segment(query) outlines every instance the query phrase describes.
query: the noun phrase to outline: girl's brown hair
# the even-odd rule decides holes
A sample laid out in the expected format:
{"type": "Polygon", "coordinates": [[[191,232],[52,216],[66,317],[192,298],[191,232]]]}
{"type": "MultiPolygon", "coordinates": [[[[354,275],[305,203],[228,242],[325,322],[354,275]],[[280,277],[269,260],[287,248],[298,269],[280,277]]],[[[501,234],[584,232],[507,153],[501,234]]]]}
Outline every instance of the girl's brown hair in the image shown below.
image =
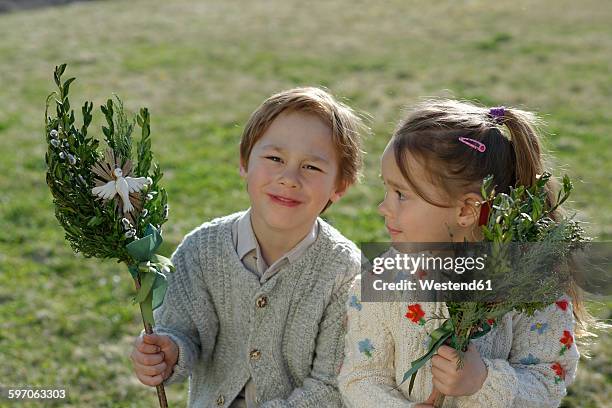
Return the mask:
{"type": "MultiPolygon", "coordinates": [[[[534,185],[537,176],[543,173],[545,165],[540,138],[537,131],[539,121],[533,113],[513,108],[500,109],[501,114],[491,115],[492,110],[477,106],[469,102],[450,100],[428,100],[418,105],[400,122],[393,135],[392,145],[396,162],[403,176],[418,196],[433,205],[441,207],[450,207],[449,203],[436,202],[425,194],[411,173],[408,164],[410,158],[420,162],[431,182],[445,192],[449,200],[470,192],[479,194],[483,179],[492,174],[496,193],[509,193],[510,187],[534,185]],[[471,138],[486,145],[485,154],[460,142],[459,137],[471,138]]],[[[572,281],[568,291],[573,300],[574,314],[578,322],[588,322],[591,318],[584,308],[580,288],[572,281]]],[[[546,185],[548,205],[554,206],[560,186],[558,180],[551,178],[546,185]]],[[[559,207],[552,215],[553,220],[560,220],[563,214],[559,207]]]]}

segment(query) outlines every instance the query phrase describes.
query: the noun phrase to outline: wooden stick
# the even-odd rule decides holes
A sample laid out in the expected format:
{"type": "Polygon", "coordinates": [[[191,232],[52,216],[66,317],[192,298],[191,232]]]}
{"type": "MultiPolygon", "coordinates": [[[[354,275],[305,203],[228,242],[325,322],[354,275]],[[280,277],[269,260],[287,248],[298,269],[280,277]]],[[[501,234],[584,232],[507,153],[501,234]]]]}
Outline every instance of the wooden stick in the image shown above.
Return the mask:
{"type": "MultiPolygon", "coordinates": [[[[161,384],[157,385],[156,388],[160,408],[168,408],[168,405],[163,384],[162,382],[161,384]]],[[[144,321],[144,315],[143,318],[143,323],[146,334],[153,334],[152,326],[144,321]]],[[[138,278],[134,280],[136,287],[137,292],[140,288],[140,283],[138,278]]],[[[142,315],[142,306],[141,308],[141,317],[142,315]]]]}
{"type": "Polygon", "coordinates": [[[442,408],[445,399],[445,395],[439,392],[435,399],[433,404],[434,408],[442,408]]]}
{"type": "MultiPolygon", "coordinates": [[[[168,406],[164,388],[163,383],[156,386],[157,394],[160,406],[160,408],[168,408],[168,406]]],[[[145,332],[148,334],[153,334],[153,331],[151,325],[147,323],[144,323],[145,332]]]]}

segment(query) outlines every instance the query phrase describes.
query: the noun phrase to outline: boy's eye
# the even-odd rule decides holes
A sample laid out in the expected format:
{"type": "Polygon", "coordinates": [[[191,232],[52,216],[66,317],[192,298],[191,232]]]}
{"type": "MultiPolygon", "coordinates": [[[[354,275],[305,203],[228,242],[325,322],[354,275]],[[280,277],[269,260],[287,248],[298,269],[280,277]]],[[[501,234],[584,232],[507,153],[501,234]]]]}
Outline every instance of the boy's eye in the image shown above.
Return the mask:
{"type": "Polygon", "coordinates": [[[282,159],[276,156],[266,156],[266,159],[271,160],[277,162],[282,162],[282,159]]]}
{"type": "Polygon", "coordinates": [[[321,169],[311,165],[306,165],[303,167],[309,170],[320,171],[321,171],[321,169]]]}

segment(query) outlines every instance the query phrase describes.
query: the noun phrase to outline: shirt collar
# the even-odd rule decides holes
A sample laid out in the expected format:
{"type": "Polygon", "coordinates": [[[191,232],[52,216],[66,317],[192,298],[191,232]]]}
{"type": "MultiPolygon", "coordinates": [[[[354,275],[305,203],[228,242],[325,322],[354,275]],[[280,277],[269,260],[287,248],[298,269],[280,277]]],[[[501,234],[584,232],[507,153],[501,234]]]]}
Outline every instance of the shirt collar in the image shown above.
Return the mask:
{"type": "Polygon", "coordinates": [[[238,256],[241,260],[249,253],[253,250],[255,250],[259,247],[253,231],[251,223],[250,214],[251,210],[250,209],[241,216],[237,222],[237,245],[236,247],[238,256]]]}
{"type": "MultiPolygon", "coordinates": [[[[251,208],[241,216],[237,222],[237,239],[236,248],[239,259],[242,259],[253,250],[257,251],[257,256],[261,257],[259,245],[254,233],[251,222],[251,208]]],[[[319,227],[319,222],[316,220],[310,232],[295,246],[281,257],[277,262],[278,262],[285,258],[291,263],[298,259],[312,243],[314,243],[318,235],[319,227]]]]}

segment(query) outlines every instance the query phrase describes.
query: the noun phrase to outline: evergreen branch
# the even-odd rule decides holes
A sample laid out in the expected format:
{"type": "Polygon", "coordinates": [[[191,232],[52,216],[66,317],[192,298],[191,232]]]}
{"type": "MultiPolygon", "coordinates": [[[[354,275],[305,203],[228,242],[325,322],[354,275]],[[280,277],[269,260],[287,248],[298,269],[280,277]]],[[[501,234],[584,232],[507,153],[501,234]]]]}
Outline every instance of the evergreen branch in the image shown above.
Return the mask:
{"type": "MultiPolygon", "coordinates": [[[[124,246],[142,234],[150,222],[159,229],[167,220],[167,196],[165,190],[158,185],[163,173],[154,165],[153,182],[143,194],[151,199],[145,199],[142,212],[138,218],[135,236],[128,238],[113,201],[102,203],[90,191],[95,185],[94,173],[90,169],[103,157],[98,150],[100,141],[88,136],[88,128],[92,121],[93,102],[85,102],[81,109],[82,115],[82,125],[77,128],[69,97],[70,87],[75,79],[61,80],[67,65],[63,64],[54,69],[54,81],[58,89],[47,97],[45,115],[45,138],[48,148],[44,158],[47,165],[46,181],[53,196],[56,217],[66,232],[66,238],[74,251],[82,254],[86,257],[114,258],[127,263],[132,261],[124,246]],[[49,115],[49,105],[55,101],[55,117],[49,115]]],[[[132,135],[135,120],[128,118],[124,111],[121,99],[115,95],[116,102],[110,99],[100,108],[106,119],[106,125],[102,129],[106,143],[124,162],[131,158],[132,135]]],[[[143,138],[138,145],[138,159],[136,175],[147,177],[152,160],[148,109],[143,108],[139,116],[143,126],[143,138]]]]}
{"type": "MultiPolygon", "coordinates": [[[[126,197],[125,188],[120,200],[134,200],[134,208],[126,211],[125,219],[119,214],[117,197],[102,202],[92,191],[94,185],[108,174],[113,180],[103,180],[113,183],[124,175],[126,184],[131,171],[132,145],[131,135],[135,121],[127,119],[121,99],[115,95],[116,102],[110,99],[100,108],[108,123],[102,129],[106,142],[109,147],[101,164],[101,154],[97,152],[99,141],[87,136],[88,128],[92,120],[92,102],[86,102],[81,109],[83,120],[81,128],[75,126],[74,111],[70,109],[69,91],[75,77],[62,82],[66,64],[55,67],[54,80],[59,92],[52,93],[46,100],[45,119],[45,138],[47,145],[45,160],[47,165],[46,180],[53,197],[56,218],[65,231],[65,238],[76,253],[81,253],[86,257],[113,258],[126,263],[135,283],[146,333],[153,333],[153,309],[162,303],[167,285],[161,271],[172,271],[174,267],[168,262],[160,263],[154,251],[162,244],[161,226],[167,219],[168,212],[166,191],[157,185],[163,175],[156,165],[153,178],[144,182],[133,177],[131,181],[140,187],[135,192],[139,197],[126,197]],[[145,294],[142,284],[142,272],[149,281],[155,275],[155,285],[149,285],[145,294]],[[49,106],[53,98],[56,105],[56,117],[49,116],[49,106]],[[125,175],[118,173],[116,166],[120,166],[125,175]],[[138,267],[144,263],[146,267],[144,272],[138,267]]],[[[152,160],[148,111],[144,108],[139,119],[143,132],[143,140],[138,147],[137,174],[146,177],[152,160]]],[[[167,407],[164,385],[157,385],[157,390],[160,407],[167,407]]],[[[117,184],[113,187],[119,192],[117,184]]]]}

